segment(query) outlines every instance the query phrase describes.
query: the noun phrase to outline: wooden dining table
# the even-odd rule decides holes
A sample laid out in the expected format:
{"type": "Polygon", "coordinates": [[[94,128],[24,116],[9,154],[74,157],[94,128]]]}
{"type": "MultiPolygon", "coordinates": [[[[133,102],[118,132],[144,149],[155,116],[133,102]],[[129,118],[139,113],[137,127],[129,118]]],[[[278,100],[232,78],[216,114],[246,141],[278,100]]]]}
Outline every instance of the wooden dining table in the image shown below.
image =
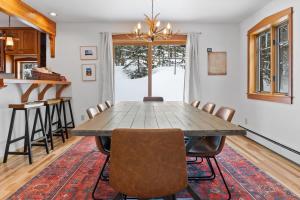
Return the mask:
{"type": "Polygon", "coordinates": [[[178,128],[183,130],[185,136],[195,136],[199,137],[204,136],[221,136],[242,135],[246,135],[246,130],[238,126],[203,111],[183,102],[170,102],[121,102],[106,110],[102,113],[78,126],[71,131],[73,135],[82,136],[111,136],[113,130],[117,128],[155,129],[174,128],[178,128]]]}

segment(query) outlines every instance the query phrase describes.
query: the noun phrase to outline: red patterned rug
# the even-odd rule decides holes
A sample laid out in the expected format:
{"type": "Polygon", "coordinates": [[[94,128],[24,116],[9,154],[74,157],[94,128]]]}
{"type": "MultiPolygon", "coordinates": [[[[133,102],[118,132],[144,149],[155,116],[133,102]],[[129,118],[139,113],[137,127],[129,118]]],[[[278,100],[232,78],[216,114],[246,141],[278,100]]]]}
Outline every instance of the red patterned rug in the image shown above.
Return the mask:
{"type": "MultiPolygon", "coordinates": [[[[98,152],[93,137],[84,137],[81,141],[74,145],[60,157],[22,187],[15,193],[9,199],[63,199],[92,199],[91,195],[93,187],[98,175],[100,169],[104,160],[104,156],[98,152]]],[[[276,200],[289,199],[300,199],[291,192],[244,158],[227,145],[224,150],[217,158],[222,169],[232,194],[232,199],[246,200],[247,199],[272,199],[276,200]]],[[[216,170],[216,179],[212,181],[193,182],[192,185],[203,199],[226,199],[227,196],[225,188],[221,181],[220,176],[216,170]]],[[[116,193],[109,186],[107,182],[101,182],[97,192],[97,198],[106,199],[111,199],[116,193]]],[[[189,173],[197,175],[204,174],[208,169],[205,163],[197,165],[189,166],[189,173]]],[[[189,198],[189,195],[184,191],[176,195],[179,198],[189,198]]]]}

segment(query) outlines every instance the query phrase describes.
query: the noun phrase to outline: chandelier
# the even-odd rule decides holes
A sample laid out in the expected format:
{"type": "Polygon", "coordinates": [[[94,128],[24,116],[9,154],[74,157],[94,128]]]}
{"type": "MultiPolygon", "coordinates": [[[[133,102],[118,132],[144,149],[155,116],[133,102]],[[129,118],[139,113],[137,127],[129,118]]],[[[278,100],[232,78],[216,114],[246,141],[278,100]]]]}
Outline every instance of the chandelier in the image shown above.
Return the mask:
{"type": "Polygon", "coordinates": [[[159,40],[165,40],[171,37],[173,33],[172,34],[171,24],[169,23],[168,22],[166,27],[162,27],[161,24],[161,23],[158,19],[160,13],[159,13],[154,16],[154,0],[152,0],[152,4],[151,17],[145,14],[145,23],[146,23],[148,27],[148,31],[147,33],[143,33],[142,31],[142,27],[141,23],[138,23],[135,28],[134,31],[135,37],[138,39],[150,41],[159,40]]]}

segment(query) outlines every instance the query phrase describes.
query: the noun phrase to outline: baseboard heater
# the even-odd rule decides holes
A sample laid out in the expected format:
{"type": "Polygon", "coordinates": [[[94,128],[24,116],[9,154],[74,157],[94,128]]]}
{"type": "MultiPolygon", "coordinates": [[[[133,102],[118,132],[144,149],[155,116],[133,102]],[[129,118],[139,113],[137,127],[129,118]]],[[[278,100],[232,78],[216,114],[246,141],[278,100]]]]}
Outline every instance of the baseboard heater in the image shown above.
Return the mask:
{"type": "Polygon", "coordinates": [[[246,128],[242,126],[239,126],[242,128],[253,134],[262,138],[268,141],[281,147],[294,153],[298,155],[300,155],[300,152],[287,146],[273,140],[258,133],[246,128]]]}

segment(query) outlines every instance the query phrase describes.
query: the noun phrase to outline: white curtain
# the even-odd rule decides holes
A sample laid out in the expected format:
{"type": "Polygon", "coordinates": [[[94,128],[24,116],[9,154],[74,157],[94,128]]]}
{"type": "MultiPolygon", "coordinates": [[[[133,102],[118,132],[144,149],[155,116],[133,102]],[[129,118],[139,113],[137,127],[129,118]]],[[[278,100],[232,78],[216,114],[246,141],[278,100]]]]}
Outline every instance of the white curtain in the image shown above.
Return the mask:
{"type": "Polygon", "coordinates": [[[103,102],[107,100],[111,101],[113,103],[115,102],[114,87],[114,78],[113,57],[113,51],[112,34],[107,32],[102,32],[104,33],[100,33],[99,54],[99,68],[98,72],[99,82],[99,86],[100,90],[99,95],[99,103],[103,102]]]}
{"type": "Polygon", "coordinates": [[[189,33],[187,38],[186,55],[187,60],[186,61],[185,77],[184,84],[184,100],[185,102],[189,103],[195,100],[199,100],[200,98],[200,33],[189,33]]]}

